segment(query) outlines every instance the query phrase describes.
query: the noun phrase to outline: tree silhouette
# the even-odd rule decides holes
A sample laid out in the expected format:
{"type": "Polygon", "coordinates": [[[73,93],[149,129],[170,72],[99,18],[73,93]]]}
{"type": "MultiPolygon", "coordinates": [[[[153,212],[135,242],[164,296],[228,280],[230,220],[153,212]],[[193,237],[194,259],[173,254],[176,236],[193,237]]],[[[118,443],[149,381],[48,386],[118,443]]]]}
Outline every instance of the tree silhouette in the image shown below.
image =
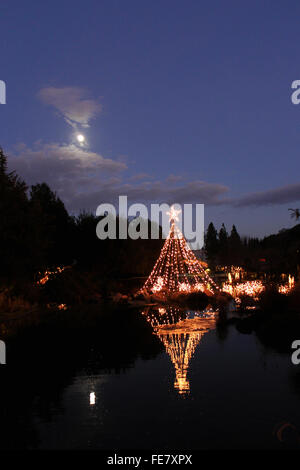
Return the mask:
{"type": "Polygon", "coordinates": [[[230,264],[239,264],[241,260],[241,253],[242,245],[240,236],[238,233],[235,225],[233,225],[232,228],[230,235],[228,238],[229,256],[230,264]]]}
{"type": "Polygon", "coordinates": [[[0,268],[0,275],[8,278],[25,275],[30,269],[31,258],[30,245],[30,241],[31,231],[29,221],[29,211],[27,193],[27,185],[13,172],[7,172],[7,158],[0,147],[0,216],[1,220],[0,229],[0,257],[1,261],[0,268]]]}
{"type": "Polygon", "coordinates": [[[207,232],[205,238],[205,251],[208,262],[213,266],[216,264],[219,245],[218,240],[218,235],[213,223],[211,222],[208,227],[207,232]]]}
{"type": "Polygon", "coordinates": [[[228,262],[228,234],[225,226],[224,223],[223,223],[219,232],[219,262],[222,264],[227,264],[228,262]]]}
{"type": "Polygon", "coordinates": [[[39,247],[39,262],[46,267],[54,265],[70,263],[72,260],[71,250],[73,234],[74,221],[69,215],[62,201],[49,187],[45,182],[31,187],[29,204],[30,204],[31,215],[35,229],[36,240],[39,247]]]}
{"type": "Polygon", "coordinates": [[[300,209],[296,208],[297,209],[291,209],[291,208],[287,210],[291,211],[291,218],[293,218],[297,221],[300,217],[300,209]]]}

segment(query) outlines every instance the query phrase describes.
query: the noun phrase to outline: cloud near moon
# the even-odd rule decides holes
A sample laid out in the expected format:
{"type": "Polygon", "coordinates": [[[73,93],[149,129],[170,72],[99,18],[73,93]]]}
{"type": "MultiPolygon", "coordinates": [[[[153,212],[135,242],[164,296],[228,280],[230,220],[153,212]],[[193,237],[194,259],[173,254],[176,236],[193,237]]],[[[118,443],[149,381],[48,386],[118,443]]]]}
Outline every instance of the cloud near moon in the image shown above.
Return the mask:
{"type": "Polygon", "coordinates": [[[212,206],[219,206],[223,205],[234,207],[265,206],[296,202],[300,197],[300,184],[294,184],[265,191],[248,194],[238,198],[228,198],[229,187],[218,183],[211,183],[199,180],[189,181],[182,180],[174,181],[174,174],[163,180],[155,180],[146,174],[138,174],[125,179],[123,174],[128,168],[124,162],[106,158],[99,154],[77,146],[73,144],[65,145],[55,143],[49,144],[38,143],[32,149],[21,143],[14,152],[10,152],[8,160],[9,170],[15,170],[29,185],[44,181],[50,185],[64,201],[69,210],[77,212],[83,209],[94,210],[102,202],[116,202],[119,195],[127,195],[129,201],[151,203],[151,202],[186,203],[190,202],[201,203],[212,206]]]}
{"type": "Polygon", "coordinates": [[[63,117],[67,123],[76,129],[78,126],[89,127],[89,122],[99,114],[102,109],[102,105],[94,99],[89,98],[89,94],[87,90],[79,87],[47,87],[40,90],[37,95],[40,100],[45,104],[54,107],[63,117]]]}

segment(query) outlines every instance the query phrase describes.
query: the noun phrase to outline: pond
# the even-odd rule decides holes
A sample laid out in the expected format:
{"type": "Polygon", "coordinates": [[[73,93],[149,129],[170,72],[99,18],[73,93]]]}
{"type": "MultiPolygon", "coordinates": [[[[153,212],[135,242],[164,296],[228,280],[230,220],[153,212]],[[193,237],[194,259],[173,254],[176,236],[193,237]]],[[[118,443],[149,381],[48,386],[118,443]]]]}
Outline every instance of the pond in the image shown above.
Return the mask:
{"type": "Polygon", "coordinates": [[[217,313],[208,308],[203,311],[184,311],[174,307],[149,306],[140,311],[119,308],[114,311],[99,312],[94,310],[74,314],[63,312],[46,322],[37,322],[21,327],[7,338],[7,364],[0,367],[0,406],[2,429],[6,429],[0,447],[4,449],[188,449],[265,449],[300,448],[300,367],[292,364],[290,355],[277,352],[264,346],[254,334],[241,334],[234,325],[220,324],[217,313]]]}

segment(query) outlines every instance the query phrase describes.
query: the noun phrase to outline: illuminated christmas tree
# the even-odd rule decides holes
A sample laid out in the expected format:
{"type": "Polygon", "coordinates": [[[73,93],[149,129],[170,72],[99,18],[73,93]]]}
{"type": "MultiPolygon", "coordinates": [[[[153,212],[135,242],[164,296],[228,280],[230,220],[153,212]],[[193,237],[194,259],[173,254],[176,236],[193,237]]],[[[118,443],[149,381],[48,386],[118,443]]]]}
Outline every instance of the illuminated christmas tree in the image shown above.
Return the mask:
{"type": "Polygon", "coordinates": [[[170,295],[179,293],[204,292],[209,294],[214,293],[220,289],[203,268],[191,249],[188,245],[182,233],[176,225],[178,218],[179,211],[172,207],[168,214],[170,218],[170,230],[159,256],[150,275],[138,293],[148,295],[152,294],[165,295],[170,295]]]}

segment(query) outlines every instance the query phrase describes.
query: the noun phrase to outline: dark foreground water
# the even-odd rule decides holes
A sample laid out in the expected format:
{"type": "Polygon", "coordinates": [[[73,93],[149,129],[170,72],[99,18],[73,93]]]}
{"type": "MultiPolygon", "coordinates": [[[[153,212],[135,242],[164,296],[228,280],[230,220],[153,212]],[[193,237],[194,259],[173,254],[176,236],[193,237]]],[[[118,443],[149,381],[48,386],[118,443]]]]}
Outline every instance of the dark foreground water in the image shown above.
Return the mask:
{"type": "Polygon", "coordinates": [[[163,449],[170,449],[300,448],[300,366],[292,365],[290,355],[266,349],[254,334],[240,334],[233,324],[228,327],[220,326],[212,313],[189,312],[188,315],[175,309],[155,309],[138,312],[123,311],[100,313],[96,311],[77,314],[62,313],[46,322],[26,325],[7,337],[7,366],[0,366],[0,399],[2,438],[0,448],[5,449],[163,449]]]}

